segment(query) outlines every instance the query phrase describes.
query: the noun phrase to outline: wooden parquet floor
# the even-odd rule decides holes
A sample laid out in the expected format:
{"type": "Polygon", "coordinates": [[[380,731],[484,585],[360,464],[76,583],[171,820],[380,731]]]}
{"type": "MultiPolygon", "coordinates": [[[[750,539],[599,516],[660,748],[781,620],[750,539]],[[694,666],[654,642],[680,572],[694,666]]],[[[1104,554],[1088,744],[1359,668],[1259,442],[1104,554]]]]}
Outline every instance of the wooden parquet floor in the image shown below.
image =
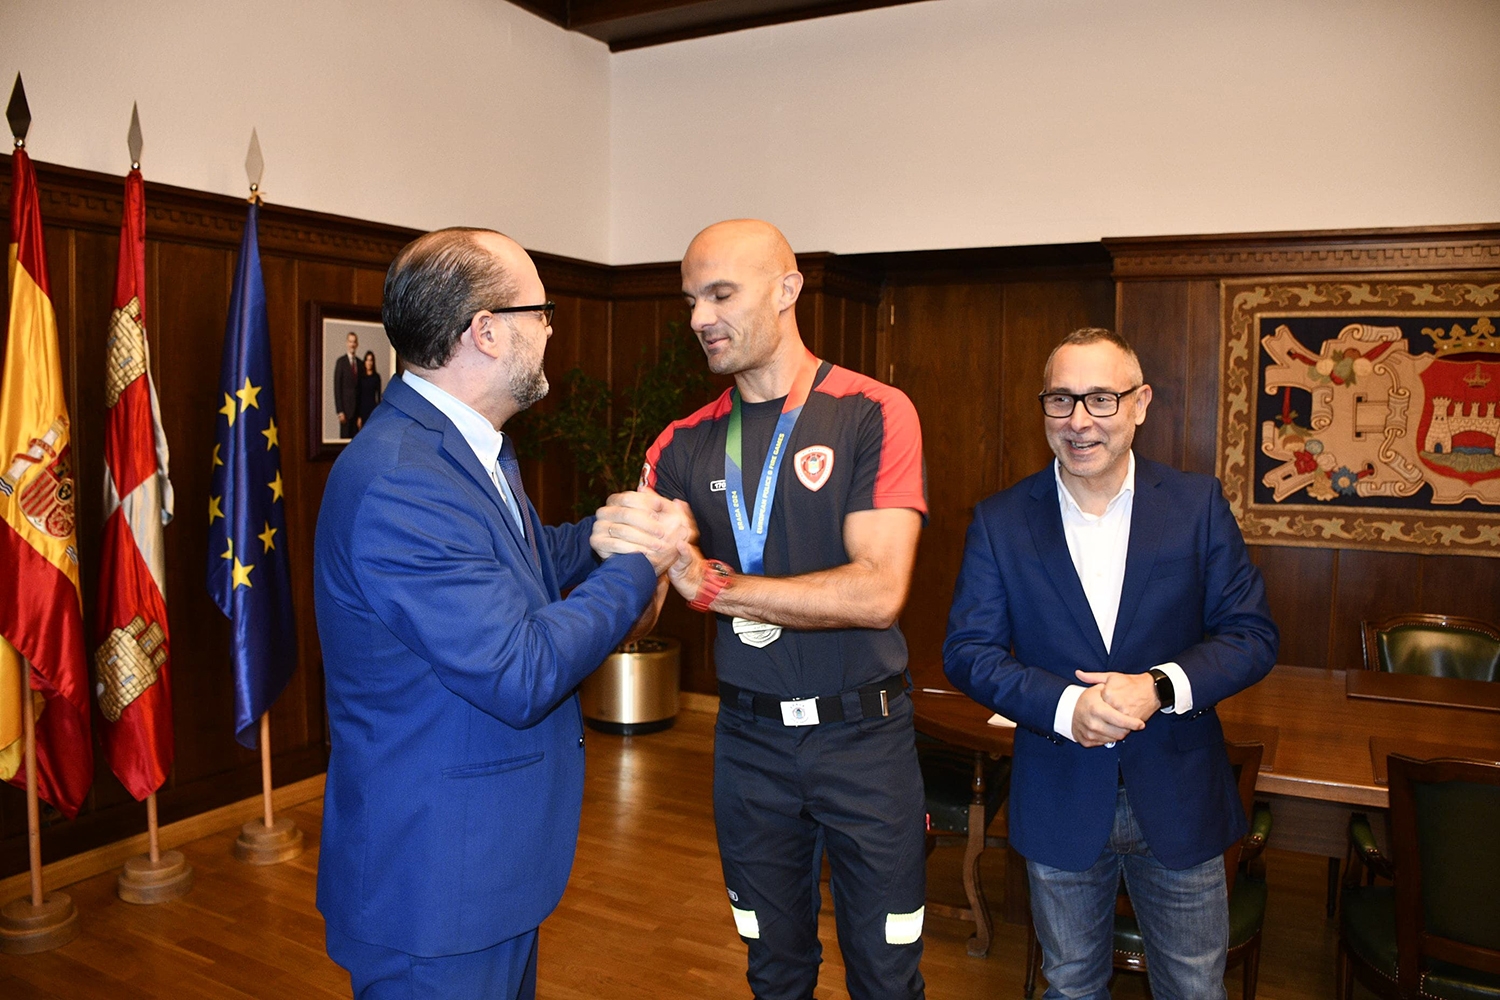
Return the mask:
{"type": "MultiPolygon", "coordinates": [[[[672,731],[627,740],[591,732],[583,830],[572,880],[559,910],[542,926],[539,996],[547,1000],[691,1000],[750,997],[744,978],[744,947],[735,935],[719,869],[710,811],[712,716],[684,711],[672,731]]],[[[196,872],[196,886],[186,898],[146,908],[123,903],[115,896],[113,873],[67,887],[81,913],[82,935],[63,949],[35,956],[0,956],[0,1000],[211,1000],[349,997],[348,978],[324,953],[323,922],[314,905],[320,803],[288,811],[308,838],[309,851],[290,863],[261,869],[242,865],[230,856],[236,829],[224,830],[183,847],[196,872]]],[[[1271,892],[1258,995],[1269,1000],[1331,997],[1336,929],[1322,916],[1323,860],[1274,850],[1267,852],[1271,892]]],[[[926,922],[923,971],[933,1000],[993,1000],[1022,997],[1024,933],[1021,927],[997,924],[997,939],[987,960],[967,957],[968,924],[930,916],[926,922]]],[[[848,1000],[826,889],[822,926],[824,959],[818,996],[824,1000],[848,1000]]],[[[928,863],[931,897],[960,901],[959,849],[942,848],[928,863]]],[[[1140,976],[1120,975],[1113,991],[1122,1000],[1146,997],[1140,976]]],[[[986,883],[996,895],[1002,883],[1003,851],[986,854],[986,883]]],[[[1238,970],[1230,974],[1230,998],[1240,998],[1238,970]]]]}

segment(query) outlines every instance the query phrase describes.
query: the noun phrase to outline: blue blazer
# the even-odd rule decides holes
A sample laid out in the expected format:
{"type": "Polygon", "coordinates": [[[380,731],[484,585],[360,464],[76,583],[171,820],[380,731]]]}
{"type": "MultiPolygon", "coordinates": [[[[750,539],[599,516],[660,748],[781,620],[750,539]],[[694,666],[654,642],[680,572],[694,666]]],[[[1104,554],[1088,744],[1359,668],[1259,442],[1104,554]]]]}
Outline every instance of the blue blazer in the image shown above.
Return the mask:
{"type": "Polygon", "coordinates": [[[1064,870],[1081,871],[1097,861],[1111,832],[1120,774],[1144,836],[1154,855],[1169,869],[1189,868],[1225,851],[1246,829],[1214,705],[1263,678],[1275,662],[1279,636],[1268,610],[1263,581],[1248,552],[1217,479],[1138,459],[1123,590],[1111,647],[1107,651],[1067,549],[1052,466],[979,503],[970,526],[944,645],[945,672],[956,687],[1017,723],[1010,797],[1010,841],[1026,858],[1064,870]],[[1180,663],[1192,686],[1193,710],[1185,715],[1158,713],[1113,747],[1085,748],[1053,731],[1054,710],[1077,670],[1139,673],[1164,662],[1180,663]]]}
{"type": "Polygon", "coordinates": [[[393,379],[383,402],[333,466],[322,501],[315,542],[315,605],[324,666],[332,745],[324,801],[317,902],[328,923],[354,939],[426,957],[480,950],[539,926],[561,898],[576,848],[583,784],[583,728],[574,688],[617,646],[653,595],[657,579],[646,557],[630,554],[599,564],[588,545],[592,519],[552,529],[530,519],[540,553],[539,565],[496,488],[459,431],[439,410],[399,379],[393,379]]]}

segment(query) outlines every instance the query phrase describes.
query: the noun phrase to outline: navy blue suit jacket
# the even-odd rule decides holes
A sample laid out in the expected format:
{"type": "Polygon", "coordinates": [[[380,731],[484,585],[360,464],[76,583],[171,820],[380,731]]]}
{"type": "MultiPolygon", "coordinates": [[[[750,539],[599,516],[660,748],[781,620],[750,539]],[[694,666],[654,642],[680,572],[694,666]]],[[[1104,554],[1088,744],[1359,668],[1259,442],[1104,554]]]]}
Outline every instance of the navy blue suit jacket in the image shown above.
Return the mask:
{"type": "Polygon", "coordinates": [[[317,901],[328,923],[352,938],[425,957],[482,949],[539,926],[561,897],[573,861],[582,799],[584,756],[581,718],[574,689],[619,643],[654,594],[656,574],[641,554],[596,561],[588,543],[592,521],[549,529],[530,517],[540,553],[539,565],[495,486],[456,427],[413,388],[394,378],[382,403],[334,465],[324,493],[315,545],[315,603],[323,656],[332,746],[325,794],[317,901]]]}
{"type": "Polygon", "coordinates": [[[952,682],[976,700],[1017,722],[1010,800],[1010,841],[1026,858],[1064,870],[1082,871],[1098,860],[1112,828],[1119,775],[1152,853],[1168,868],[1185,869],[1221,853],[1246,830],[1214,705],[1263,678],[1275,662],[1279,633],[1270,616],[1261,575],[1253,564],[1217,479],[1138,459],[1123,591],[1110,649],[1104,644],[1066,545],[1052,466],[979,503],[970,528],[944,646],[945,671],[952,682]],[[1193,710],[1185,715],[1158,713],[1113,747],[1087,748],[1054,733],[1054,710],[1077,670],[1139,673],[1165,662],[1178,662],[1192,684],[1193,710]]]}

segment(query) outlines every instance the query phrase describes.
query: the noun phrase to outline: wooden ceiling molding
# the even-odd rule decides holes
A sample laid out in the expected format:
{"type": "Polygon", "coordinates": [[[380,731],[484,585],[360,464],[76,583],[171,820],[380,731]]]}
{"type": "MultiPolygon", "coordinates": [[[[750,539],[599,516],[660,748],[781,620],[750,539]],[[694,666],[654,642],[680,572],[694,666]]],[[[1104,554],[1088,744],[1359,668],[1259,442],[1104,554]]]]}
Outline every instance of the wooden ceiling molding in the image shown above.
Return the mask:
{"type": "Polygon", "coordinates": [[[1118,280],[1331,273],[1485,270],[1500,266],[1500,223],[1488,224],[1151,237],[1107,238],[1101,241],[1113,261],[1113,275],[1118,280]]]}
{"type": "Polygon", "coordinates": [[[609,44],[611,51],[622,51],[757,27],[930,0],[509,0],[517,5],[566,28],[583,33],[609,44]]]}

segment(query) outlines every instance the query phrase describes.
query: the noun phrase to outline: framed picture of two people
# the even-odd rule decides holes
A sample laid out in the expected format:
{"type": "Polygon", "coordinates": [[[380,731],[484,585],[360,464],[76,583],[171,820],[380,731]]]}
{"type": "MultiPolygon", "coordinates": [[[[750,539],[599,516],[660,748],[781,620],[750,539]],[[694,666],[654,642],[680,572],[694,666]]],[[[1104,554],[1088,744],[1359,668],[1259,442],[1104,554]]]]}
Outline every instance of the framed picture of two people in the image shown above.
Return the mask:
{"type": "Polygon", "coordinates": [[[399,373],[396,355],[382,326],[379,307],[319,302],[310,302],[308,310],[309,457],[332,459],[357,434],[380,401],[390,379],[399,373]]]}

